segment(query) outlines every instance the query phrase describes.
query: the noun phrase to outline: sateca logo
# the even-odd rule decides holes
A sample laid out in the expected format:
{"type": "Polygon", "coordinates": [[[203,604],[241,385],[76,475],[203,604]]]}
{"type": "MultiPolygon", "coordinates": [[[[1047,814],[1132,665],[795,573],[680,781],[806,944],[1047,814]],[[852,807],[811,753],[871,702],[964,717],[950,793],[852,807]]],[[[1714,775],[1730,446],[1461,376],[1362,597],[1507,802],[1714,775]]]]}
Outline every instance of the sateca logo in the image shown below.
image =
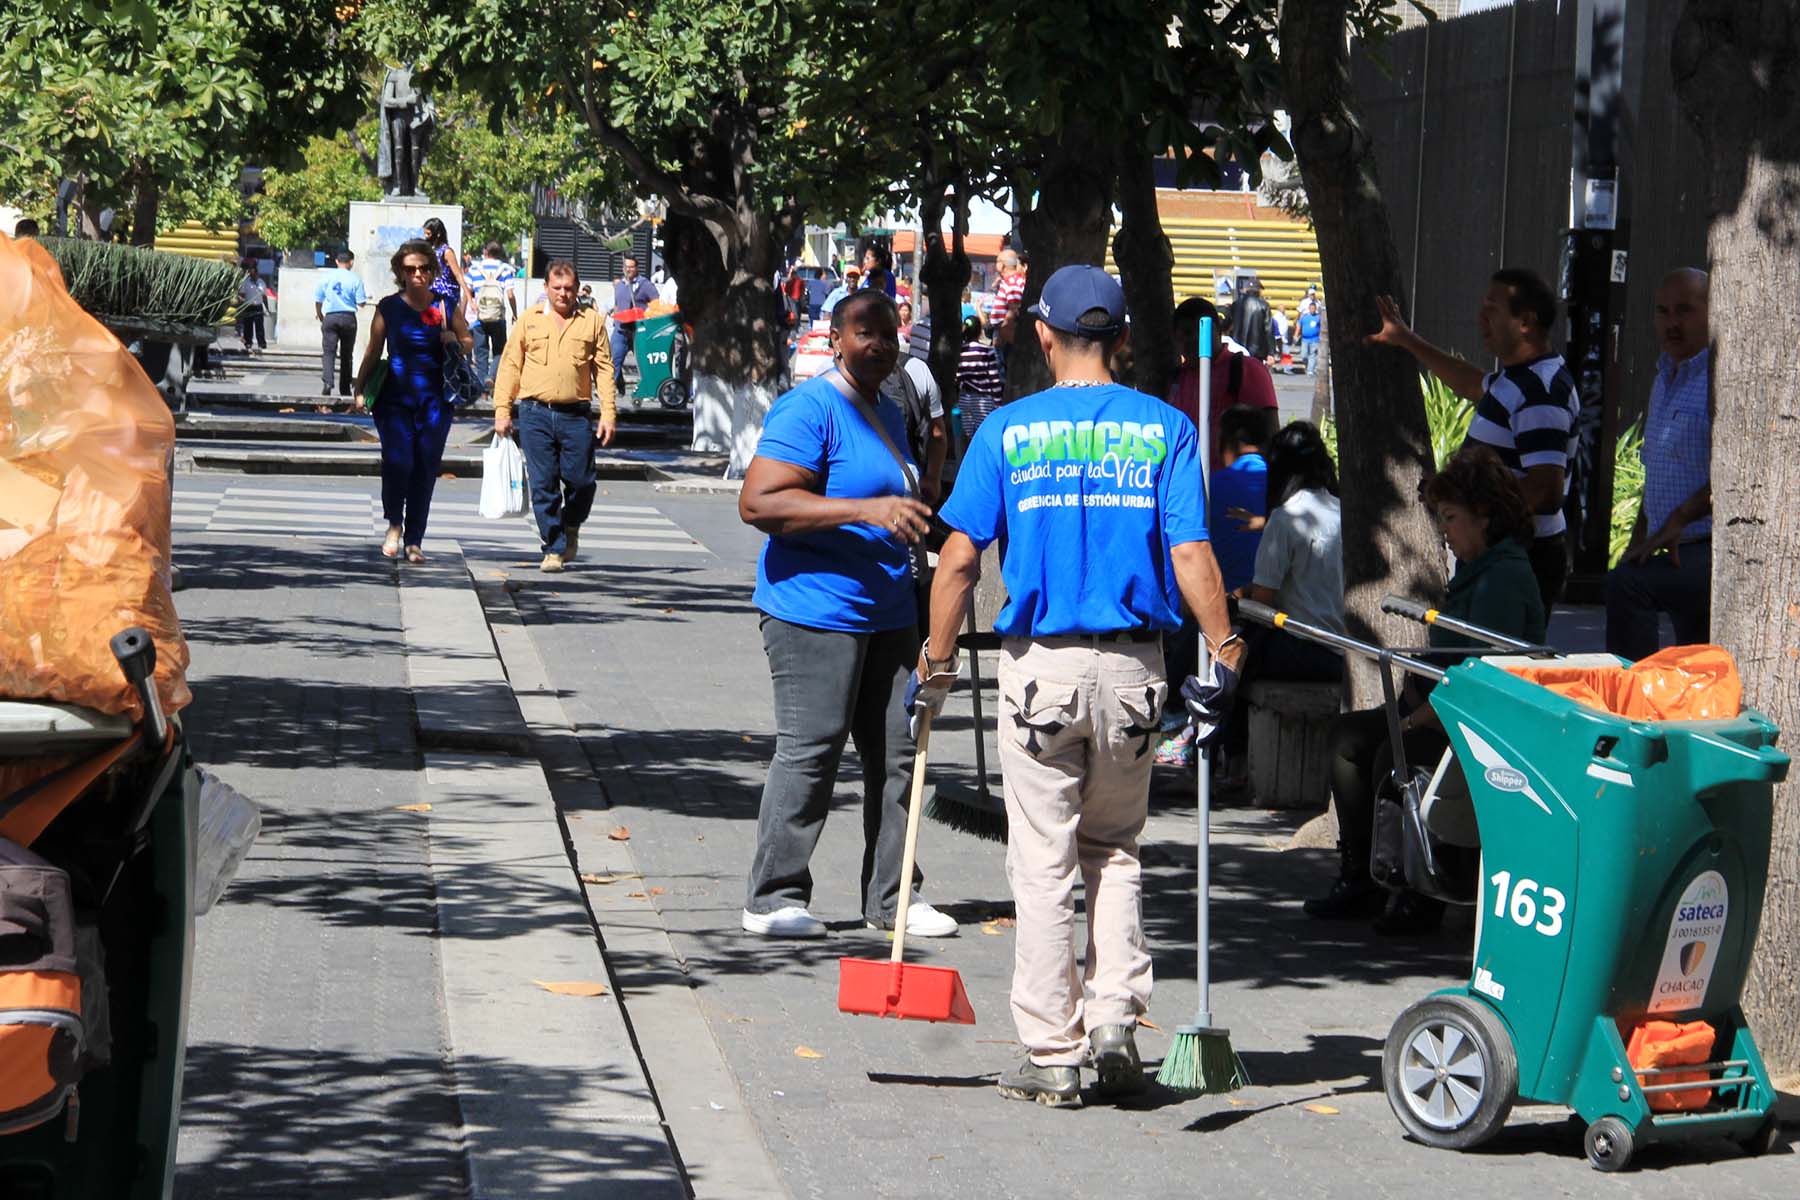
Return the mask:
{"type": "Polygon", "coordinates": [[[1727,885],[1720,872],[1708,870],[1691,880],[1677,901],[1671,919],[1663,956],[1647,1008],[1650,1014],[1681,1012],[1703,1007],[1712,975],[1716,966],[1729,915],[1729,898],[1727,885]]]}

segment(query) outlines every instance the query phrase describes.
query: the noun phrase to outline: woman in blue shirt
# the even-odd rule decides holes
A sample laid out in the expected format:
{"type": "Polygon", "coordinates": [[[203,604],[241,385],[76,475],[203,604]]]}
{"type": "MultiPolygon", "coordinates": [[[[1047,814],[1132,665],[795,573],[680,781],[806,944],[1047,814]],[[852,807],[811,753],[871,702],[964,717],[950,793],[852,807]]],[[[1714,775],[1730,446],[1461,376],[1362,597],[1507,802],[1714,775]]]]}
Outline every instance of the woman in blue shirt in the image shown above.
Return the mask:
{"type": "MultiPolygon", "coordinates": [[[[891,928],[898,902],[913,746],[903,694],[920,647],[910,549],[929,529],[930,509],[917,499],[917,471],[908,454],[903,415],[878,392],[899,359],[897,311],[885,291],[868,289],[851,293],[832,310],[831,342],[837,366],[776,399],[741,491],[740,517],[770,536],[761,558],[755,595],[774,686],[777,743],[760,804],[757,847],[750,871],[742,927],[765,937],[819,937],[827,930],[809,911],[813,882],[808,863],[826,819],[846,738],[854,738],[864,778],[864,845],[860,887],[864,918],[872,928],[891,928]]],[[[954,920],[916,899],[909,905],[908,936],[948,936],[957,930],[954,920]]]]}
{"type": "Polygon", "coordinates": [[[408,562],[423,563],[422,540],[451,422],[453,398],[446,394],[443,376],[446,347],[457,343],[467,355],[473,340],[459,306],[444,299],[432,287],[438,271],[436,256],[426,241],[408,241],[394,254],[391,263],[399,290],[379,301],[364,359],[355,381],[355,394],[363,394],[365,382],[386,348],[389,368],[372,410],[382,454],[382,502],[388,527],[381,553],[392,559],[404,552],[408,562]]]}

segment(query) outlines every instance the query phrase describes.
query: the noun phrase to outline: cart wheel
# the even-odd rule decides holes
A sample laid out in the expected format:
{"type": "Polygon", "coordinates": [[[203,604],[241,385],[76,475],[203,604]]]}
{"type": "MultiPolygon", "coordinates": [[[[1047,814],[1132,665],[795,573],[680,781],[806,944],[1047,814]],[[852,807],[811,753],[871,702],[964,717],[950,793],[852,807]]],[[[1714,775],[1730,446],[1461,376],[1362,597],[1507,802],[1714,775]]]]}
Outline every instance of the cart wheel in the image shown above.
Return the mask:
{"type": "Polygon", "coordinates": [[[1384,1086],[1393,1111],[1410,1134],[1431,1147],[1465,1150],[1489,1139],[1505,1124],[1518,1091],[1517,1057],[1504,1023],[1484,1003],[1462,996],[1439,996],[1418,1002],[1407,1009],[1395,1023],[1387,1039],[1383,1059],[1384,1086]]]}
{"type": "Polygon", "coordinates": [[[1740,1148],[1749,1156],[1758,1157],[1770,1152],[1780,1144],[1779,1123],[1772,1112],[1763,1124],[1755,1131],[1739,1142],[1740,1148]]]}
{"type": "Polygon", "coordinates": [[[1616,1172],[1624,1169],[1631,1159],[1634,1147],[1631,1129],[1621,1118],[1606,1115],[1588,1126],[1584,1139],[1585,1152],[1592,1166],[1603,1172],[1616,1172]]]}
{"type": "Polygon", "coordinates": [[[657,389],[656,398],[659,404],[666,409],[678,409],[684,406],[688,400],[686,388],[679,378],[670,378],[663,381],[657,389]]]}

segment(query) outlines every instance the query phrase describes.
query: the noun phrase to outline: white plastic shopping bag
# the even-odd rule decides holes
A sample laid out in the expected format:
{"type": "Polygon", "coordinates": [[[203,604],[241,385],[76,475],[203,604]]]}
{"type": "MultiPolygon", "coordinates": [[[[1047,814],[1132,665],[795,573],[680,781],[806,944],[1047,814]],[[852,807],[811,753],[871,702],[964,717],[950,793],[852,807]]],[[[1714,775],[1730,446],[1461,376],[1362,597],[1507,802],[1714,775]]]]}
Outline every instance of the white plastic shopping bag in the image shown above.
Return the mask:
{"type": "Polygon", "coordinates": [[[478,510],[480,516],[490,519],[503,519],[521,516],[525,510],[525,466],[523,456],[515,441],[509,437],[498,437],[484,450],[482,484],[478,510]]]}

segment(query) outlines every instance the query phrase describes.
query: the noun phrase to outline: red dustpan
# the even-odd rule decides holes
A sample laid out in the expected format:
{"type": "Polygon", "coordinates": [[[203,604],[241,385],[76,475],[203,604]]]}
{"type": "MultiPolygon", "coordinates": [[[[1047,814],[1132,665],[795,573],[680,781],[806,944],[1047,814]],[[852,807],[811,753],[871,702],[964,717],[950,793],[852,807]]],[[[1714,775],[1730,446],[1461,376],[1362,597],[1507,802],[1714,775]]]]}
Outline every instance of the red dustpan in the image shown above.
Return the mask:
{"type": "Polygon", "coordinates": [[[965,1024],[974,1024],[975,1018],[960,976],[954,969],[902,962],[906,924],[921,814],[930,721],[929,712],[923,718],[917,744],[910,796],[908,822],[892,950],[889,960],[840,959],[839,1010],[851,1014],[965,1024]]]}

